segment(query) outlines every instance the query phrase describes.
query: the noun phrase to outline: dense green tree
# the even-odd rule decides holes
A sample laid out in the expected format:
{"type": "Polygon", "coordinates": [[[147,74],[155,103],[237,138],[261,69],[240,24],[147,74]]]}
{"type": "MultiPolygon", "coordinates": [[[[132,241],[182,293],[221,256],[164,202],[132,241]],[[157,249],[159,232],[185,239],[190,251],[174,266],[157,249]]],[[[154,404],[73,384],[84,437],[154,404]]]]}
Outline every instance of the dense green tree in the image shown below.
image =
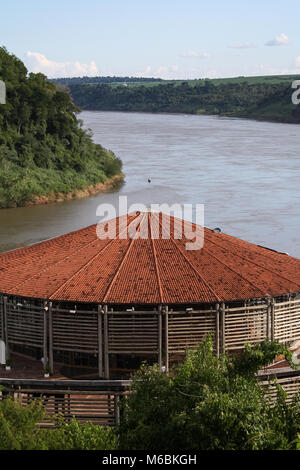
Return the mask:
{"type": "Polygon", "coordinates": [[[113,86],[108,83],[77,82],[67,81],[70,91],[75,103],[84,109],[94,110],[134,111],[204,114],[202,113],[270,120],[282,122],[300,122],[300,113],[297,106],[293,105],[291,99],[292,91],[291,86],[292,80],[273,81],[265,79],[257,82],[237,81],[232,78],[231,82],[223,81],[219,83],[212,80],[199,80],[194,83],[185,82],[155,83],[148,87],[143,83],[138,86],[113,86]]]}
{"type": "Polygon", "coordinates": [[[4,81],[6,85],[7,95],[6,104],[0,104],[0,207],[10,207],[24,204],[38,195],[48,195],[52,193],[66,193],[105,181],[110,177],[121,172],[121,161],[111,152],[93,143],[91,135],[83,129],[82,124],[77,118],[79,108],[75,106],[65,88],[60,85],[57,87],[42,74],[28,74],[25,66],[21,61],[2,47],[0,51],[0,79],[4,81]]]}
{"type": "Polygon", "coordinates": [[[277,343],[265,342],[253,348],[247,347],[244,353],[232,359],[226,355],[218,358],[214,355],[211,338],[207,338],[199,347],[196,352],[189,352],[185,361],[169,376],[161,372],[157,366],[143,366],[134,378],[132,388],[132,393],[124,403],[123,416],[120,428],[120,449],[169,450],[214,450],[218,449],[237,450],[278,449],[297,448],[297,434],[300,429],[300,400],[297,396],[291,403],[287,404],[285,393],[278,385],[277,401],[272,404],[266,390],[262,389],[255,374],[261,367],[269,363],[279,354],[284,354],[290,359],[290,354],[284,346],[277,343]]]}
{"type": "Polygon", "coordinates": [[[45,418],[45,410],[40,400],[36,399],[31,401],[27,406],[23,406],[19,403],[14,401],[10,398],[6,398],[0,402],[0,450],[108,450],[115,449],[116,445],[116,438],[115,431],[110,428],[106,429],[100,426],[89,423],[81,424],[74,419],[69,424],[61,417],[56,418],[56,428],[41,428],[36,425],[45,418]]]}

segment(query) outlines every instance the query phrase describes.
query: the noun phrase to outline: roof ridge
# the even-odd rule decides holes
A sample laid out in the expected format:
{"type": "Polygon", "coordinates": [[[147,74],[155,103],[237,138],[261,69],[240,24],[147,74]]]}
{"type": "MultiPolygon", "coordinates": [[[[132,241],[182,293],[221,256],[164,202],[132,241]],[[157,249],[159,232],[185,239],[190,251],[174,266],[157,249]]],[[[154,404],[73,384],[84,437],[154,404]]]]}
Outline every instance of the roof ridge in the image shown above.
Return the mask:
{"type": "MultiPolygon", "coordinates": [[[[22,254],[24,252],[33,250],[40,245],[48,244],[51,245],[55,243],[58,239],[62,239],[68,237],[73,234],[85,231],[86,231],[97,224],[91,224],[91,225],[63,234],[38,241],[25,246],[14,248],[10,250],[0,253],[0,260],[1,262],[1,258],[6,259],[6,257],[10,257],[10,255],[17,254],[18,252],[22,254]]],[[[21,256],[16,256],[16,260],[20,260],[21,256]]]]}
{"type": "MultiPolygon", "coordinates": [[[[133,244],[133,243],[137,236],[137,230],[134,236],[131,240],[127,249],[114,275],[112,280],[110,282],[103,297],[103,303],[105,303],[108,295],[112,288],[112,287],[116,280],[117,276],[119,273],[124,263],[127,258],[133,244]]],[[[145,213],[141,213],[143,214],[137,228],[140,227],[146,215],[145,213]]]]}
{"type": "MultiPolygon", "coordinates": [[[[170,239],[176,247],[177,248],[193,270],[203,282],[214,296],[215,296],[218,301],[222,301],[221,300],[214,290],[212,289],[199,272],[192,264],[185,254],[184,253],[178,246],[174,239],[171,236],[170,239]]],[[[160,221],[159,222],[160,226],[161,224],[162,230],[164,230],[162,225],[160,221]]]]}
{"type": "MultiPolygon", "coordinates": [[[[54,266],[52,265],[57,265],[65,261],[69,258],[74,255],[74,253],[73,251],[72,253],[56,262],[52,263],[45,268],[40,271],[29,277],[24,281],[14,284],[13,288],[18,287],[23,284],[29,281],[35,277],[37,276],[37,274],[43,273],[45,272],[52,267],[54,266]]],[[[95,242],[97,238],[97,235],[93,240],[83,245],[77,250],[76,249],[75,253],[77,253],[82,250],[82,249],[87,247],[91,244],[95,242]]],[[[91,227],[93,226],[92,224],[91,227]]]]}
{"type": "Polygon", "coordinates": [[[249,280],[245,277],[229,266],[223,261],[213,254],[212,254],[210,250],[206,248],[207,252],[214,258],[222,264],[228,269],[236,274],[241,278],[247,282],[249,284],[253,286],[265,295],[269,295],[270,294],[266,293],[259,287],[253,282],[249,280]]]}
{"type": "MultiPolygon", "coordinates": [[[[77,270],[75,271],[71,277],[70,277],[64,282],[55,290],[50,294],[49,299],[53,297],[59,290],[67,284],[79,273],[95,259],[107,248],[111,245],[114,240],[115,239],[111,239],[106,245],[91,258],[83,265],[77,270]]],[[[127,218],[127,223],[125,228],[120,232],[118,232],[118,235],[121,235],[126,229],[127,231],[128,224],[128,220],[127,218]]],[[[136,216],[133,220],[137,217],[139,216],[137,214],[136,216]]]]}
{"type": "Polygon", "coordinates": [[[161,282],[158,265],[157,260],[156,250],[154,242],[154,238],[152,236],[152,227],[150,213],[148,215],[148,223],[150,223],[150,227],[151,241],[152,250],[154,261],[156,275],[158,284],[159,292],[161,303],[163,303],[163,294],[162,289],[161,282]]]}
{"type": "MultiPolygon", "coordinates": [[[[234,256],[236,256],[253,264],[259,268],[261,268],[267,271],[268,271],[274,275],[274,274],[279,277],[280,277],[285,280],[296,285],[298,288],[299,286],[300,285],[290,279],[280,274],[276,273],[269,268],[266,267],[259,264],[258,263],[251,260],[251,261],[246,257],[236,253],[237,252],[234,252],[234,256]]],[[[227,248],[209,239],[208,242],[213,244],[219,247],[224,249],[230,253],[232,252],[227,248]]],[[[233,245],[233,242],[229,241],[229,243],[233,245]]],[[[215,257],[216,259],[218,258],[216,257],[215,257]]]]}

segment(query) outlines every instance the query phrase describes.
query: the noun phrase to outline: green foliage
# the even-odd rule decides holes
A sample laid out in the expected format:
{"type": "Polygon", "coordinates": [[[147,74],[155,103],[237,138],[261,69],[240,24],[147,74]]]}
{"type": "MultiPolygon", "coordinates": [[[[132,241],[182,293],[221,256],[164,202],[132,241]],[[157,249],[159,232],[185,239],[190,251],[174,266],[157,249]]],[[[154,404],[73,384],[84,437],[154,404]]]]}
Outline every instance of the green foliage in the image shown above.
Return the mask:
{"type": "Polygon", "coordinates": [[[40,433],[42,439],[46,444],[48,450],[114,450],[116,447],[116,439],[115,430],[111,428],[106,429],[101,426],[88,423],[81,424],[73,418],[70,423],[66,423],[63,419],[58,420],[58,425],[57,429],[50,430],[41,430],[40,433]]]}
{"type": "Polygon", "coordinates": [[[262,366],[272,361],[279,351],[289,356],[288,351],[282,346],[275,343],[266,342],[253,348],[248,348],[240,358],[232,361],[227,355],[218,358],[214,355],[211,338],[207,338],[195,352],[188,352],[185,362],[176,369],[171,378],[161,373],[157,366],[148,367],[144,365],[134,378],[132,388],[132,393],[123,405],[123,417],[120,428],[120,449],[141,450],[211,450],[220,449],[235,450],[295,448],[300,424],[300,400],[296,397],[291,404],[287,405],[283,390],[278,386],[277,402],[273,406],[254,375],[262,366]]]}
{"type": "Polygon", "coordinates": [[[44,449],[45,445],[40,438],[40,432],[36,424],[41,420],[44,415],[44,410],[42,404],[38,401],[33,401],[25,407],[15,402],[11,398],[7,398],[0,402],[0,450],[25,450],[44,449]]]}
{"type": "Polygon", "coordinates": [[[82,425],[74,419],[68,424],[62,417],[57,418],[56,423],[57,427],[45,429],[37,427],[37,423],[41,422],[45,417],[45,410],[40,400],[36,399],[32,400],[27,406],[23,406],[19,403],[14,401],[10,398],[6,398],[0,402],[0,450],[111,450],[116,448],[116,440],[115,431],[109,428],[105,429],[100,426],[87,423],[82,425]]]}
{"type": "Polygon", "coordinates": [[[125,87],[121,86],[114,86],[110,83],[83,81],[68,82],[70,91],[75,103],[84,109],[95,110],[158,112],[204,114],[215,114],[225,116],[250,117],[250,118],[299,123],[300,119],[300,107],[292,104],[291,98],[292,94],[291,84],[298,76],[286,76],[281,78],[276,77],[239,77],[235,79],[204,80],[163,82],[153,83],[150,87],[145,84],[125,87]]]}
{"type": "Polygon", "coordinates": [[[46,79],[41,73],[28,75],[24,64],[13,55],[8,53],[5,48],[0,48],[0,79],[6,82],[7,96],[7,103],[0,106],[0,207],[11,207],[24,205],[28,201],[33,200],[35,196],[44,196],[54,193],[61,193],[65,194],[77,189],[83,189],[90,185],[105,181],[113,175],[120,173],[122,164],[120,160],[111,152],[93,143],[90,133],[83,130],[81,123],[75,115],[79,110],[72,101],[69,95],[61,86],[57,87],[46,79]]]}

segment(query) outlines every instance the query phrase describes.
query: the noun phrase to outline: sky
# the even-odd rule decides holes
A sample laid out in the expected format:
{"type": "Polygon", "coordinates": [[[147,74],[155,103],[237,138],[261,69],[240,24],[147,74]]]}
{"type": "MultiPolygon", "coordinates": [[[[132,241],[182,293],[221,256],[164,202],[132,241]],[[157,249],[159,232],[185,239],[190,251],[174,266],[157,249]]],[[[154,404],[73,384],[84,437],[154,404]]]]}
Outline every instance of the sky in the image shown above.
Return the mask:
{"type": "Polygon", "coordinates": [[[50,77],[85,76],[132,76],[159,77],[167,79],[187,79],[300,73],[300,47],[299,0],[204,0],[11,0],[1,3],[0,16],[1,45],[24,61],[30,72],[41,72],[50,77]]]}

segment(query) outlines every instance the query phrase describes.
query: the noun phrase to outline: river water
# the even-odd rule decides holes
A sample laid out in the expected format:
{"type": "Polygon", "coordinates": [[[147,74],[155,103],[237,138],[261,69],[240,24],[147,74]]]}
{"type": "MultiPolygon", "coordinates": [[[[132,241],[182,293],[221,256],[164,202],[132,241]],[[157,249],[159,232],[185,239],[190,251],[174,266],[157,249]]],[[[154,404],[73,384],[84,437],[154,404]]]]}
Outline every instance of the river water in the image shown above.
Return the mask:
{"type": "Polygon", "coordinates": [[[96,142],[113,151],[124,161],[123,171],[126,175],[125,183],[119,191],[95,196],[86,199],[22,208],[0,210],[0,251],[8,250],[66,233],[97,222],[96,209],[100,203],[111,203],[118,207],[118,195],[128,195],[128,203],[144,203],[148,206],[153,202],[157,203],[204,204],[205,227],[219,227],[226,233],[243,239],[300,257],[300,126],[206,116],[106,112],[82,112],[80,116],[86,128],[91,128],[96,142]]]}

